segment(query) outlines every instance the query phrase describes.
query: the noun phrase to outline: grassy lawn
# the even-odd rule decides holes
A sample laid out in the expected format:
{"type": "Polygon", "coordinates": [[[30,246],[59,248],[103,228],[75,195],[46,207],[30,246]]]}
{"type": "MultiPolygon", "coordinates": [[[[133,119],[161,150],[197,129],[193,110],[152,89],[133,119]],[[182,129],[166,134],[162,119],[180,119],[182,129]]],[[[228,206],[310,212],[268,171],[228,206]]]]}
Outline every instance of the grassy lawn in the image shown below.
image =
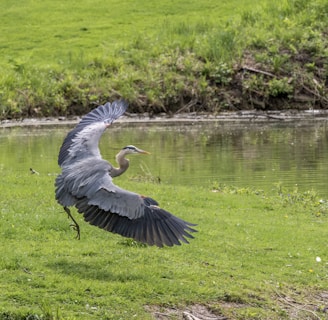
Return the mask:
{"type": "MultiPolygon", "coordinates": [[[[184,21],[189,23],[193,21],[209,21],[213,20],[224,21],[252,7],[254,3],[250,0],[245,1],[241,4],[236,0],[217,3],[209,0],[195,1],[195,0],[171,2],[172,1],[156,1],[138,2],[130,0],[120,1],[115,0],[105,1],[101,0],[93,1],[89,0],[77,1],[20,1],[20,3],[10,0],[3,0],[0,5],[0,18],[0,43],[1,65],[10,65],[14,62],[31,63],[44,66],[62,64],[66,67],[71,63],[83,63],[92,58],[106,56],[113,52],[115,48],[121,48],[127,46],[139,37],[150,38],[166,30],[166,25],[184,21]]],[[[265,0],[258,3],[265,3],[265,0]]]]}
{"type": "Polygon", "coordinates": [[[301,194],[296,192],[287,193],[277,188],[277,194],[268,195],[247,189],[217,186],[212,189],[179,187],[142,182],[138,183],[122,179],[119,184],[128,189],[153,196],[168,210],[187,220],[198,224],[196,236],[189,245],[170,248],[147,247],[88,225],[79,219],[82,230],[80,241],[74,239],[75,233],[69,227],[69,221],[62,209],[54,200],[53,175],[32,175],[1,169],[1,222],[0,231],[2,242],[0,249],[0,319],[151,319],[164,314],[167,319],[182,319],[182,312],[192,312],[193,308],[203,306],[210,314],[224,315],[230,319],[322,319],[326,316],[328,267],[327,246],[327,204],[318,200],[311,192],[301,194]]]}
{"type": "Polygon", "coordinates": [[[207,0],[197,1],[150,1],[146,2],[105,0],[61,1],[16,1],[4,0],[0,5],[0,119],[11,118],[83,114],[96,105],[121,96],[129,101],[133,112],[171,113],[185,111],[208,111],[214,113],[226,110],[281,108],[325,108],[328,102],[328,94],[326,85],[328,46],[326,17],[328,13],[327,0],[316,0],[256,1],[225,1],[215,2],[207,0]]]}

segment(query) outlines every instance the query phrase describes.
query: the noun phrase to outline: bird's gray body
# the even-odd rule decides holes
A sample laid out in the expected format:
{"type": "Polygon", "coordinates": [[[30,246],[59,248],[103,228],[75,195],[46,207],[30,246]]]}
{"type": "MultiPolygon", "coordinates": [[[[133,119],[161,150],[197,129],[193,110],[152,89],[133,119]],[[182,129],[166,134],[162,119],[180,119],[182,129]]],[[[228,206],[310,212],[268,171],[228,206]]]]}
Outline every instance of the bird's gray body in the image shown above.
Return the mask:
{"type": "Polygon", "coordinates": [[[98,145],[100,137],[108,126],[125,112],[127,105],[124,101],[117,101],[98,107],[82,118],[81,122],[67,135],[60,150],[58,162],[63,172],[56,178],[56,200],[64,207],[75,206],[87,222],[109,231],[151,245],[164,246],[180,245],[180,241],[188,243],[185,238],[193,238],[188,232],[194,232],[193,225],[174,216],[170,213],[160,208],[155,200],[120,188],[113,183],[114,172],[119,171],[101,157],[98,145]]]}

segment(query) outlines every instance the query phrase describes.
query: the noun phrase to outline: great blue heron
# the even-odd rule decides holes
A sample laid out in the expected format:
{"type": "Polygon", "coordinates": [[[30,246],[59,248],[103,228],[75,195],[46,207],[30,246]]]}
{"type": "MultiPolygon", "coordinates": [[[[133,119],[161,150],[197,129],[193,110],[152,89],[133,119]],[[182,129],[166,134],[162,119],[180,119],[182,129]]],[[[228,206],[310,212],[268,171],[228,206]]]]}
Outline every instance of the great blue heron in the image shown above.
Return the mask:
{"type": "Polygon", "coordinates": [[[118,100],[98,107],[83,117],[79,123],[66,137],[61,147],[58,159],[62,172],[56,179],[56,198],[74,223],[73,227],[77,232],[77,238],[80,238],[80,229],[68,207],[75,206],[79,213],[83,214],[84,220],[93,225],[149,245],[155,245],[159,247],[166,246],[181,245],[180,241],[188,243],[187,238],[194,238],[189,232],[196,232],[193,228],[194,224],[185,221],[160,208],[157,202],[151,198],[140,195],[120,188],[113,183],[113,178],[119,176],[129,168],[129,160],[124,157],[129,154],[142,154],[149,153],[131,145],[123,148],[115,157],[119,167],[115,168],[108,162],[102,158],[98,146],[99,140],[106,128],[110,126],[112,122],[121,116],[127,110],[127,103],[122,100],[118,100]]]}

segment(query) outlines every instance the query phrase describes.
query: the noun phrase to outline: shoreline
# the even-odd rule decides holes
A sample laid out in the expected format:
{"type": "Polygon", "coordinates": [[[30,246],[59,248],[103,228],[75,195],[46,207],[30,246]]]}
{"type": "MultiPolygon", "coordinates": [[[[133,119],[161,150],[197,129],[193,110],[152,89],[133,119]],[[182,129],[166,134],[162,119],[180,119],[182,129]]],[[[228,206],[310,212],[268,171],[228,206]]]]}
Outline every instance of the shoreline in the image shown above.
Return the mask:
{"type": "MultiPolygon", "coordinates": [[[[303,111],[287,110],[274,111],[244,110],[246,111],[230,112],[223,112],[215,115],[208,113],[184,113],[172,115],[162,114],[154,116],[150,116],[148,113],[140,114],[130,114],[128,113],[115,121],[117,123],[141,124],[146,123],[185,124],[192,124],[195,122],[229,122],[233,123],[244,122],[282,122],[303,121],[307,121],[311,120],[320,121],[328,120],[328,110],[307,110],[303,111]]],[[[29,118],[18,120],[2,120],[0,123],[0,128],[26,127],[49,126],[65,126],[77,124],[82,118],[78,116],[73,117],[55,117],[29,118]]]]}

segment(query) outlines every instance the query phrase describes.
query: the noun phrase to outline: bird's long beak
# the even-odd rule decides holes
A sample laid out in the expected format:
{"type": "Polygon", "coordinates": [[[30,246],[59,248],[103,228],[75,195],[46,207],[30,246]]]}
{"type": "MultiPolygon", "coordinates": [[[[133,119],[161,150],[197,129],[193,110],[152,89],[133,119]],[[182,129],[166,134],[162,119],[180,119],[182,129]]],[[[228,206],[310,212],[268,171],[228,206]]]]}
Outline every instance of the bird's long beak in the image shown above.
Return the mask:
{"type": "Polygon", "coordinates": [[[150,154],[150,152],[140,149],[137,149],[138,153],[145,154],[150,154]]]}

